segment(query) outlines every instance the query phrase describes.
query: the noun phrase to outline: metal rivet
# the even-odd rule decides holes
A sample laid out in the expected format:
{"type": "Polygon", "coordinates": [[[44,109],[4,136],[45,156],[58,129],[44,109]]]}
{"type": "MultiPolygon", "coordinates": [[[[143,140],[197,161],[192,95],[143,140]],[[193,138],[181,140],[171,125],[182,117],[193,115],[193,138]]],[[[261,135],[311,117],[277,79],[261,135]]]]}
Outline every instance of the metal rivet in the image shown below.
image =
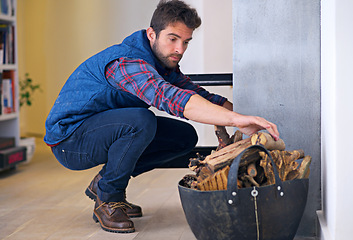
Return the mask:
{"type": "Polygon", "coordinates": [[[236,192],[232,192],[232,195],[235,196],[236,196],[237,193],[236,192]]]}
{"type": "Polygon", "coordinates": [[[281,190],[281,186],[279,186],[277,188],[279,192],[281,190]]]}
{"type": "Polygon", "coordinates": [[[65,152],[63,149],[62,152],[65,152]]]}
{"type": "Polygon", "coordinates": [[[228,202],[230,205],[234,203],[232,202],[234,201],[230,200],[228,202]]]}
{"type": "Polygon", "coordinates": [[[283,197],[284,196],[284,192],[281,192],[280,195],[281,196],[283,197]]]}
{"type": "Polygon", "coordinates": [[[255,189],[251,191],[251,195],[254,197],[256,197],[258,195],[258,191],[255,189]]]}

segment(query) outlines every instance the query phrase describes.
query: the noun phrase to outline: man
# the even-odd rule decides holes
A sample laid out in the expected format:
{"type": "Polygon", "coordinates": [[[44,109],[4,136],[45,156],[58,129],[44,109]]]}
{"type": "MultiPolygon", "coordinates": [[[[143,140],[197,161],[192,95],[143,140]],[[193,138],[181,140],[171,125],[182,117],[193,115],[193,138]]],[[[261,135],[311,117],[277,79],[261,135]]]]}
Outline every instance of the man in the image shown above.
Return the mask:
{"type": "Polygon", "coordinates": [[[55,156],[62,165],[73,170],[83,170],[103,164],[102,168],[86,190],[86,194],[96,201],[93,216],[94,220],[99,223],[104,230],[112,232],[132,232],[136,229],[130,218],[142,216],[141,207],[127,202],[125,191],[131,176],[136,176],[170,162],[191,151],[197,143],[197,134],[191,125],[183,121],[155,116],[148,108],[153,106],[172,115],[207,124],[236,127],[247,136],[266,128],[277,140],[279,136],[276,125],[260,117],[242,115],[232,111],[233,105],[221,96],[209,93],[204,89],[192,83],[189,78],[181,73],[178,64],[192,38],[193,31],[202,23],[196,11],[180,0],[163,1],[157,6],[148,29],[135,32],[121,43],[108,48],[88,59],[75,70],[64,85],[47,119],[45,142],[51,147],[55,156]]]}

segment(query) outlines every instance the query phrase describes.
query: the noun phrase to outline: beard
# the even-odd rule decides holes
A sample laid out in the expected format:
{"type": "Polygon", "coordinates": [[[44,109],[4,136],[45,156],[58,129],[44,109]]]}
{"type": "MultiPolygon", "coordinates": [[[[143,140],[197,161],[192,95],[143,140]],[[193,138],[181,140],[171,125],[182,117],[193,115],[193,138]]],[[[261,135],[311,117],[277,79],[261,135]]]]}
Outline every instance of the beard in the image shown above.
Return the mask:
{"type": "Polygon", "coordinates": [[[161,52],[158,43],[158,41],[156,41],[152,46],[152,50],[155,55],[163,67],[170,69],[177,67],[177,66],[180,61],[182,57],[182,54],[176,54],[178,53],[173,54],[165,55],[161,52]],[[180,60],[172,60],[171,57],[175,57],[179,59],[180,60]]]}

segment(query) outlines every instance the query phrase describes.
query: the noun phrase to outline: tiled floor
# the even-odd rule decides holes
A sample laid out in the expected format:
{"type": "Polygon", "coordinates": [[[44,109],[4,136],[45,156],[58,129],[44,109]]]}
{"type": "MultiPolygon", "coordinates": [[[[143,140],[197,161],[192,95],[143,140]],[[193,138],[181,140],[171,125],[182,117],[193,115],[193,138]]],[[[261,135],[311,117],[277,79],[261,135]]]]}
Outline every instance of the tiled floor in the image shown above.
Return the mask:
{"type": "Polygon", "coordinates": [[[0,172],[0,239],[13,240],[40,240],[44,239],[57,240],[75,239],[106,240],[112,239],[129,240],[196,240],[186,221],[181,205],[177,188],[178,181],[186,174],[191,172],[187,169],[157,169],[132,179],[127,192],[128,200],[142,206],[144,216],[140,218],[134,218],[136,232],[129,234],[120,234],[105,232],[92,219],[92,215],[94,203],[89,198],[85,196],[84,191],[93,177],[98,172],[98,168],[78,172],[67,170],[58,163],[48,148],[38,141],[37,149],[34,157],[30,163],[19,166],[16,171],[8,172],[0,172]]]}

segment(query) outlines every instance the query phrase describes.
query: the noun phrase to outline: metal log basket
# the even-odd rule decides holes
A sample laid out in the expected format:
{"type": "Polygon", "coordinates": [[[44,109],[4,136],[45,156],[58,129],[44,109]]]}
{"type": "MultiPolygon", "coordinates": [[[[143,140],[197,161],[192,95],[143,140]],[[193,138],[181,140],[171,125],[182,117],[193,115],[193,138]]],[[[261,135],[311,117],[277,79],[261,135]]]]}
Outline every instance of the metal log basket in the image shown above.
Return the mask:
{"type": "Polygon", "coordinates": [[[187,221],[193,233],[198,240],[290,240],[294,239],[296,233],[306,205],[309,179],[297,179],[283,182],[281,181],[270,153],[262,146],[258,145],[254,145],[242,152],[232,163],[230,168],[228,177],[227,190],[215,191],[200,191],[182,186],[180,181],[178,187],[182,205],[187,221]],[[242,156],[247,150],[252,148],[256,148],[266,153],[271,160],[275,175],[275,184],[267,186],[237,189],[237,179],[239,164],[242,156]]]}

